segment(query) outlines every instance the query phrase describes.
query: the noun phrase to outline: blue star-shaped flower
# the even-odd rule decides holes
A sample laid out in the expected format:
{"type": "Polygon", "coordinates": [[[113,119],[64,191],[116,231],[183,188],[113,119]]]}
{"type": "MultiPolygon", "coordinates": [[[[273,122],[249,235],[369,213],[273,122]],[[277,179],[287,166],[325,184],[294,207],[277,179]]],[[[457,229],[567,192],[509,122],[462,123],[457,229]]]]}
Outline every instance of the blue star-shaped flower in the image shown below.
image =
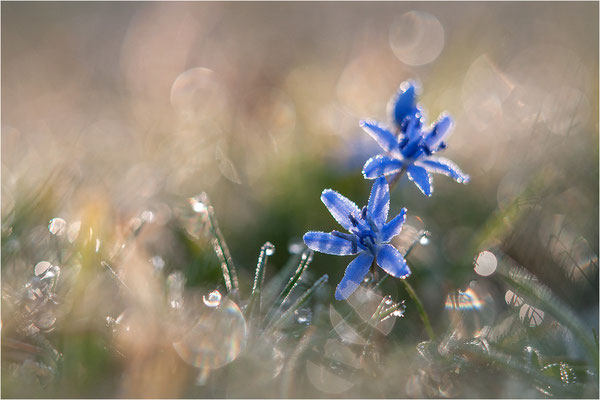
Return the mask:
{"type": "Polygon", "coordinates": [[[414,182],[425,195],[431,196],[433,190],[431,173],[439,173],[450,177],[460,183],[465,183],[469,182],[469,176],[463,173],[457,165],[445,158],[433,156],[433,154],[446,148],[444,140],[452,125],[452,120],[449,115],[443,113],[429,129],[423,129],[423,119],[422,112],[416,103],[415,83],[411,82],[404,82],[400,87],[399,91],[390,101],[388,105],[388,111],[391,121],[391,129],[376,121],[361,121],[360,125],[381,147],[385,152],[369,159],[365,164],[362,171],[365,178],[372,179],[385,175],[395,174],[405,169],[410,180],[414,182]]]}
{"type": "Polygon", "coordinates": [[[306,245],[313,250],[332,255],[359,255],[348,266],[343,278],[336,288],[335,298],[339,300],[346,299],[360,284],[367,273],[374,259],[383,270],[394,277],[405,278],[411,273],[404,258],[396,248],[389,244],[390,240],[400,233],[407,212],[405,207],[397,216],[387,223],[390,200],[389,187],[385,177],[381,177],[374,182],[367,206],[360,209],[351,201],[337,192],[330,189],[322,191],[321,199],[337,222],[345,228],[349,233],[334,231],[330,233],[310,231],[305,234],[303,238],[306,245]]]}

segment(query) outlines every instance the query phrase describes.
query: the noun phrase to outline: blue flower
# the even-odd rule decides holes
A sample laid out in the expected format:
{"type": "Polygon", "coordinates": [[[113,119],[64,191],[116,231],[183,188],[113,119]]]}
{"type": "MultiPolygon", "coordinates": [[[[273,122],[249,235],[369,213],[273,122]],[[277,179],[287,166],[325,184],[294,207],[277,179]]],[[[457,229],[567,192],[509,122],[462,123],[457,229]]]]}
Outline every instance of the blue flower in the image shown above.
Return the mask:
{"type": "Polygon", "coordinates": [[[390,240],[400,233],[406,216],[405,208],[394,218],[386,223],[388,215],[390,200],[389,187],[385,177],[381,177],[374,182],[367,205],[360,210],[354,203],[334,190],[327,189],[322,192],[321,199],[337,222],[346,229],[349,233],[334,231],[330,233],[323,232],[309,231],[303,237],[305,244],[314,251],[335,255],[359,255],[348,266],[343,278],[336,288],[335,298],[339,300],[346,299],[360,284],[369,270],[374,259],[385,272],[395,277],[404,278],[411,274],[404,258],[396,248],[389,244],[390,240]]]}
{"type": "Polygon", "coordinates": [[[469,176],[463,173],[457,165],[445,158],[434,156],[433,154],[446,148],[444,140],[452,125],[452,119],[444,112],[429,129],[423,129],[424,121],[422,111],[416,103],[416,91],[414,82],[404,82],[397,93],[390,101],[388,107],[391,123],[390,129],[378,122],[369,120],[359,122],[360,126],[376,141],[385,152],[369,159],[365,164],[362,171],[365,178],[370,179],[392,174],[405,170],[408,176],[426,196],[431,196],[433,190],[431,173],[439,173],[450,177],[460,183],[465,183],[469,182],[469,176]]]}

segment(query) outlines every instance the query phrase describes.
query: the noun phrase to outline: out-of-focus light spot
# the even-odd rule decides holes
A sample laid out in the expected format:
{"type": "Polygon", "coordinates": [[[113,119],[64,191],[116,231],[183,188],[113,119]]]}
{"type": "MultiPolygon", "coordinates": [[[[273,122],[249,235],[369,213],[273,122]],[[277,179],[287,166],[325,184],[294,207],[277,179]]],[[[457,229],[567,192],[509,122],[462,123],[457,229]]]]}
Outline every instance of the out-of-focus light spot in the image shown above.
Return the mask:
{"type": "Polygon", "coordinates": [[[154,219],[154,214],[152,211],[146,210],[141,213],[141,219],[145,222],[152,222],[154,219]]]}
{"type": "Polygon", "coordinates": [[[164,269],[165,263],[164,259],[162,257],[158,256],[155,256],[151,258],[150,261],[153,266],[155,271],[158,272],[162,271],[164,269]]]}
{"type": "MultiPolygon", "coordinates": [[[[513,170],[506,173],[498,185],[497,190],[497,201],[500,209],[504,209],[512,204],[518,197],[523,195],[528,184],[527,177],[521,170],[513,170]]],[[[523,196],[518,202],[520,207],[524,207],[531,201],[523,196]]]]}
{"type": "Polygon", "coordinates": [[[303,242],[299,241],[292,241],[288,246],[288,252],[291,254],[298,254],[303,251],[304,247],[304,246],[303,242]]]}
{"type": "Polygon", "coordinates": [[[50,262],[46,261],[41,261],[36,264],[34,268],[34,274],[35,276],[39,276],[43,274],[52,266],[50,262]]]}
{"type": "Polygon", "coordinates": [[[393,239],[394,245],[404,254],[416,241],[420,241],[422,238],[424,224],[421,218],[417,216],[413,215],[408,215],[405,223],[400,234],[393,239]]]}
{"type": "Polygon", "coordinates": [[[214,369],[224,366],[236,359],[245,346],[247,337],[247,331],[246,322],[238,306],[229,299],[225,299],[220,307],[210,310],[204,309],[196,320],[195,324],[181,340],[173,343],[173,347],[179,356],[187,363],[197,368],[214,369]]]}
{"type": "Polygon", "coordinates": [[[366,344],[366,340],[349,324],[345,321],[339,313],[330,304],[329,310],[329,314],[331,323],[334,329],[340,338],[346,342],[362,345],[366,344]]]}
{"type": "Polygon", "coordinates": [[[367,116],[375,118],[384,117],[382,113],[386,108],[387,100],[393,93],[393,87],[409,77],[408,72],[404,73],[396,68],[392,69],[388,63],[382,62],[384,55],[370,48],[348,63],[339,77],[336,90],[338,99],[344,110],[353,115],[355,119],[367,116]]]}
{"type": "Polygon", "coordinates": [[[523,298],[519,296],[511,290],[507,290],[505,294],[505,300],[508,305],[516,307],[520,307],[524,302],[523,298]]]}
{"type": "Polygon", "coordinates": [[[215,72],[207,68],[197,67],[188,70],[179,75],[172,85],[170,97],[171,103],[175,109],[184,119],[197,121],[214,116],[218,117],[227,106],[227,95],[226,89],[218,80],[215,72]]]}
{"type": "Polygon", "coordinates": [[[484,303],[473,289],[469,288],[464,291],[459,290],[455,293],[450,293],[447,297],[445,304],[445,310],[477,310],[481,309],[484,305],[484,303]]]}
{"type": "Polygon", "coordinates": [[[543,321],[545,315],[543,311],[527,304],[523,304],[520,309],[519,316],[521,320],[529,327],[536,327],[540,325],[543,321]]]}
{"type": "Polygon", "coordinates": [[[479,253],[479,254],[475,260],[475,267],[474,269],[476,273],[482,276],[489,276],[493,274],[496,270],[497,264],[497,260],[494,254],[488,251],[484,251],[479,253]]]}
{"type": "Polygon", "coordinates": [[[357,357],[349,347],[333,339],[329,339],[324,346],[325,357],[331,361],[324,361],[321,365],[311,361],[307,361],[306,366],[307,375],[311,384],[321,391],[332,394],[341,394],[355,385],[353,381],[342,377],[341,373],[345,366],[355,369],[360,368],[360,362],[357,357]]]}
{"type": "Polygon", "coordinates": [[[572,87],[563,86],[547,94],[542,105],[542,118],[553,133],[561,135],[566,135],[573,131],[580,129],[587,122],[590,112],[590,104],[585,94],[579,89],[572,87]]]}
{"type": "Polygon", "coordinates": [[[185,281],[185,277],[181,271],[176,271],[167,276],[167,302],[171,308],[177,310],[183,308],[183,296],[185,281]]]}
{"type": "Polygon", "coordinates": [[[81,226],[81,221],[75,221],[69,225],[67,232],[67,238],[70,243],[73,243],[77,238],[78,237],[81,226]]]}
{"type": "Polygon", "coordinates": [[[215,150],[215,158],[217,162],[218,167],[222,175],[230,181],[237,184],[242,184],[240,177],[235,166],[231,160],[227,156],[223,151],[220,146],[217,146],[215,150]]]}
{"type": "MultiPolygon", "coordinates": [[[[319,390],[331,394],[340,394],[350,389],[354,384],[352,381],[337,375],[326,366],[317,364],[310,360],[306,362],[306,370],[310,383],[319,390]]],[[[334,362],[333,369],[336,367],[334,362]]]]}
{"type": "Polygon", "coordinates": [[[475,60],[469,68],[463,82],[462,95],[463,107],[470,121],[477,128],[484,129],[498,124],[502,116],[503,111],[502,109],[504,101],[510,93],[514,86],[509,80],[498,68],[488,56],[485,54],[475,60]]]}
{"type": "Polygon", "coordinates": [[[428,13],[419,11],[410,11],[397,18],[390,27],[389,36],[389,42],[392,49],[397,58],[406,64],[413,66],[417,66],[427,64],[435,60],[440,54],[444,46],[444,30],[439,20],[434,16],[428,13]]]}
{"type": "Polygon", "coordinates": [[[598,256],[592,249],[586,239],[576,234],[575,228],[571,222],[562,214],[556,214],[545,217],[539,227],[539,237],[542,244],[548,251],[557,264],[561,266],[566,276],[574,281],[588,281],[591,283],[598,269],[598,256]]]}
{"type": "Polygon", "coordinates": [[[67,226],[67,222],[63,219],[58,217],[50,220],[48,227],[49,231],[53,234],[57,236],[59,236],[63,235],[66,231],[67,226]]]}

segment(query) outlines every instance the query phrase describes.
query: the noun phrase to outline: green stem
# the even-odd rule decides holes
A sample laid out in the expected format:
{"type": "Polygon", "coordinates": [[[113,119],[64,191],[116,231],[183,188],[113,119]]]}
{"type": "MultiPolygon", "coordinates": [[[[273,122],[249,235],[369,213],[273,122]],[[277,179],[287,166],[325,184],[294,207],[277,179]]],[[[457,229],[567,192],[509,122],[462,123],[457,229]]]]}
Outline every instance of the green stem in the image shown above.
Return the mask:
{"type": "Polygon", "coordinates": [[[428,335],[431,340],[435,340],[435,336],[432,328],[430,323],[428,315],[415,291],[405,278],[401,280],[404,285],[406,290],[411,298],[415,302],[418,311],[425,326],[428,335]]]}

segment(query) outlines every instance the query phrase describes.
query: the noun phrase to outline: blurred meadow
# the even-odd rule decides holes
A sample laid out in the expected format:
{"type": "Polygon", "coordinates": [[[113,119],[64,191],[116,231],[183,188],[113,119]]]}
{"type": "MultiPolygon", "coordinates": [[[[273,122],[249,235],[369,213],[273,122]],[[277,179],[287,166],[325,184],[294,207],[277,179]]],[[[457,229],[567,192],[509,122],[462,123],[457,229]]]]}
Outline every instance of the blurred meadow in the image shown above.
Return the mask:
{"type": "Polygon", "coordinates": [[[466,397],[598,397],[598,136],[598,2],[328,2],[324,3],[232,2],[2,2],[2,16],[2,176],[2,397],[98,398],[129,397],[339,397],[343,398],[466,397]],[[445,154],[472,177],[467,186],[436,174],[434,195],[427,199],[405,176],[391,193],[391,213],[408,208],[406,225],[394,244],[407,252],[411,284],[429,316],[435,337],[428,335],[415,304],[400,281],[390,278],[376,290],[367,282],[354,299],[341,303],[332,296],[350,258],[316,254],[288,299],[277,295],[306,253],[301,237],[306,231],[339,229],[318,197],[328,187],[364,205],[372,185],[361,174],[362,164],[380,148],[357,124],[364,117],[386,121],[386,104],[403,80],[416,79],[429,123],[446,110],[455,121],[445,154]],[[360,320],[388,294],[401,312],[375,323],[362,338],[349,323],[338,329],[345,312],[360,320]],[[230,297],[221,272],[222,259],[235,264],[240,295],[230,297]],[[263,247],[264,297],[255,297],[255,270],[261,246],[269,240],[275,247],[263,247]],[[219,226],[232,260],[213,237],[219,226]],[[189,198],[203,193],[210,202],[190,203],[189,198]],[[254,317],[272,305],[261,326],[254,317]]]}

